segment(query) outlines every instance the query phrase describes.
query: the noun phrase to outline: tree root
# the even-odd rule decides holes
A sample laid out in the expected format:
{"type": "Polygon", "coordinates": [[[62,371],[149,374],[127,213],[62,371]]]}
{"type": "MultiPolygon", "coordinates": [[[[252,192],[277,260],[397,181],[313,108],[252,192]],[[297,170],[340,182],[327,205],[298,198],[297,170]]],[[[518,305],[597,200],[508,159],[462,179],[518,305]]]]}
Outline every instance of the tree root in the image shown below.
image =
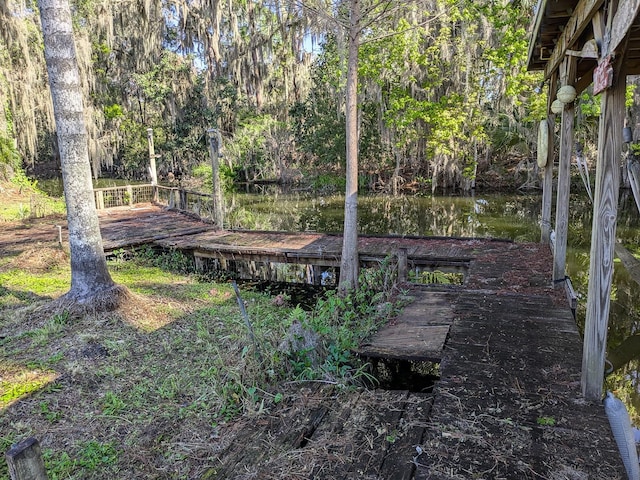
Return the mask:
{"type": "Polygon", "coordinates": [[[40,306],[35,313],[50,316],[65,314],[75,318],[87,315],[105,312],[111,312],[119,309],[133,298],[133,295],[126,286],[114,284],[113,286],[98,291],[90,295],[79,296],[72,290],[71,290],[53,301],[40,306]]]}

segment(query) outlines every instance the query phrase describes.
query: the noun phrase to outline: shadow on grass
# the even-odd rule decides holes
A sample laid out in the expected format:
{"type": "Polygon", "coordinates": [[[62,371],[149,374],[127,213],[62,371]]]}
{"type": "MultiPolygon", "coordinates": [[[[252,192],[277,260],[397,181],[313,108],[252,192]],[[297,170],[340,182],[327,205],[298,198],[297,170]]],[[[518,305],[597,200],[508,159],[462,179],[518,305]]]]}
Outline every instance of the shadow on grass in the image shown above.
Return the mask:
{"type": "Polygon", "coordinates": [[[24,302],[31,302],[45,300],[49,300],[52,298],[48,296],[42,296],[29,291],[24,291],[13,289],[8,288],[0,285],[0,298],[5,297],[12,296],[24,302]]]}

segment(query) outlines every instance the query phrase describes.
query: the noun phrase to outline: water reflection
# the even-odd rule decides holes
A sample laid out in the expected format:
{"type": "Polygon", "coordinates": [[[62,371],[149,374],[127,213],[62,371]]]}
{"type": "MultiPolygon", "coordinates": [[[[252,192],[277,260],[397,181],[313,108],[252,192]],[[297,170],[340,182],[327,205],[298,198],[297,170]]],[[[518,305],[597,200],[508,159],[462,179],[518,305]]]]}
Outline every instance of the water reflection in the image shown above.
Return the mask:
{"type": "MultiPolygon", "coordinates": [[[[506,238],[518,241],[539,241],[541,200],[539,195],[497,195],[491,194],[472,197],[411,197],[361,196],[359,200],[359,225],[361,234],[393,234],[402,235],[506,238]]],[[[341,232],[343,224],[344,197],[339,195],[320,195],[308,192],[281,193],[279,189],[269,186],[261,194],[239,193],[229,194],[226,198],[226,226],[236,228],[293,231],[341,232]]],[[[588,278],[592,207],[589,196],[572,194],[570,200],[568,231],[567,271],[579,297],[577,318],[580,328],[584,323],[588,278]]],[[[621,263],[616,259],[613,282],[608,339],[609,348],[615,348],[627,337],[640,332],[640,301],[637,296],[638,287],[621,263]]],[[[640,360],[634,360],[625,367],[607,378],[606,388],[613,390],[626,403],[633,420],[640,426],[640,360]]],[[[640,244],[640,216],[632,196],[626,191],[621,196],[618,217],[617,238],[626,246],[637,251],[640,244]]],[[[55,186],[42,182],[41,186],[50,192],[55,186]]]]}
{"type": "MultiPolygon", "coordinates": [[[[381,234],[507,238],[517,241],[539,241],[541,200],[539,195],[492,195],[471,197],[411,197],[361,196],[359,200],[359,226],[361,234],[381,234]]],[[[275,193],[268,195],[234,194],[228,198],[228,219],[233,227],[294,231],[341,232],[343,224],[344,196],[320,196],[304,192],[287,194],[275,193]]],[[[584,324],[588,283],[589,255],[592,206],[588,196],[572,194],[570,198],[568,234],[567,271],[579,296],[577,319],[581,330],[584,324]]],[[[616,260],[614,273],[608,342],[610,348],[614,348],[630,335],[640,332],[640,302],[637,298],[638,287],[620,262],[616,260]]],[[[634,360],[621,370],[608,377],[606,387],[614,391],[625,401],[636,424],[640,424],[640,386],[640,361],[634,360]]],[[[640,244],[640,216],[631,195],[623,194],[620,201],[617,236],[629,249],[640,244]]]]}
{"type": "MultiPolygon", "coordinates": [[[[361,234],[387,234],[433,236],[493,237],[508,238],[523,241],[537,241],[539,237],[538,222],[539,198],[535,196],[511,196],[491,195],[479,197],[413,197],[361,196],[359,200],[359,226],[361,234]]],[[[338,233],[342,231],[343,223],[344,197],[337,195],[319,197],[313,194],[302,192],[289,194],[264,195],[235,193],[227,198],[227,221],[232,227],[292,231],[312,231],[338,233]]]]}

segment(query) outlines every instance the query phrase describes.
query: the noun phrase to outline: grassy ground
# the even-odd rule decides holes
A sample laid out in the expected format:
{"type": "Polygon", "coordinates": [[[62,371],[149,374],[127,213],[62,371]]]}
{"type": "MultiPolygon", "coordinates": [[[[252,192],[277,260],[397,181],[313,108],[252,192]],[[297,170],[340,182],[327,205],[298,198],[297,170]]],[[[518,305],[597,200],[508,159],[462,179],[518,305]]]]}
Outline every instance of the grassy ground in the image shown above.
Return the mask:
{"type": "MultiPolygon", "coordinates": [[[[287,302],[287,296],[278,292],[268,295],[242,289],[242,295],[256,338],[252,340],[230,283],[207,280],[192,273],[189,259],[176,252],[121,252],[108,261],[113,280],[128,287],[135,296],[121,311],[77,318],[48,312],[47,303],[69,289],[70,273],[68,253],[52,238],[50,242],[25,242],[0,255],[0,446],[4,452],[14,443],[32,435],[41,442],[49,479],[197,478],[215,463],[216,455],[232,441],[236,425],[265,415],[284,402],[294,402],[299,384],[311,380],[348,386],[366,375],[351,359],[348,350],[394,311],[386,295],[374,293],[377,280],[388,281],[388,274],[368,273],[369,286],[360,296],[343,299],[329,295],[314,312],[307,312],[287,302]]],[[[21,202],[25,197],[4,187],[2,206],[21,202]]],[[[4,222],[21,222],[27,230],[32,222],[5,215],[4,222]]],[[[0,478],[8,478],[7,466],[0,461],[0,478]]]]}
{"type": "Polygon", "coordinates": [[[56,214],[62,214],[66,211],[63,199],[59,198],[52,198],[42,194],[30,180],[26,179],[23,174],[19,174],[12,182],[0,181],[0,197],[2,200],[0,203],[0,223],[10,221],[25,220],[32,217],[40,217],[56,214]]]}

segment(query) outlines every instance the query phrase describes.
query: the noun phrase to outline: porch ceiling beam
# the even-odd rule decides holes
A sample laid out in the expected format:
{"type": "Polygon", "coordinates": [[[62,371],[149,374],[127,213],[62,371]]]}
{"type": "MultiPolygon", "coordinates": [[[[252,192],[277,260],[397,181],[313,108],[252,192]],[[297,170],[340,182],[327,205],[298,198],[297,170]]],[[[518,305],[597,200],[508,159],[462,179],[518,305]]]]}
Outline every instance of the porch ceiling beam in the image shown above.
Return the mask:
{"type": "Polygon", "coordinates": [[[536,16],[534,21],[532,30],[533,36],[529,44],[527,61],[527,65],[531,65],[534,51],[536,43],[536,36],[540,33],[541,23],[545,15],[547,0],[538,0],[536,8],[536,16]]]}
{"type": "MultiPolygon", "coordinates": [[[[568,49],[572,48],[584,31],[590,24],[592,19],[598,10],[602,7],[604,0],[581,0],[576,7],[572,15],[564,29],[545,67],[544,80],[549,79],[552,73],[557,70],[559,66],[564,59],[568,49]]],[[[640,2],[640,0],[632,0],[635,2],[640,2]]]]}

